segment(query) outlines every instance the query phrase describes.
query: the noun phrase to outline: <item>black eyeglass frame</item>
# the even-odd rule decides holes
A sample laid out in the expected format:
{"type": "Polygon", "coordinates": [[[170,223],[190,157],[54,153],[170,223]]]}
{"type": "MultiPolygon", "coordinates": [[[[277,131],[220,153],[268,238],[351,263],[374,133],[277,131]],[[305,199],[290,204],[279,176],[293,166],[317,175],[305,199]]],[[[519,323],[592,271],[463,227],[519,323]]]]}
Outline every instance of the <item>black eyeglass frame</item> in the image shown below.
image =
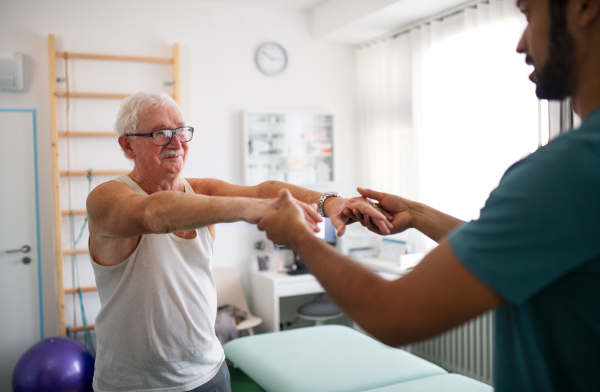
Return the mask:
{"type": "Polygon", "coordinates": [[[194,127],[183,127],[172,129],[163,129],[154,131],[150,133],[144,133],[126,134],[123,136],[137,136],[152,137],[153,143],[158,146],[162,146],[170,144],[172,141],[173,136],[177,134],[177,139],[182,143],[186,143],[192,140],[194,132],[194,127]],[[154,138],[154,134],[158,132],[163,132],[165,131],[171,131],[171,136],[168,143],[162,144],[157,144],[154,138]],[[179,138],[179,134],[183,131],[178,132],[179,130],[183,130],[188,128],[191,132],[191,135],[190,139],[186,141],[181,141],[179,138]]]}

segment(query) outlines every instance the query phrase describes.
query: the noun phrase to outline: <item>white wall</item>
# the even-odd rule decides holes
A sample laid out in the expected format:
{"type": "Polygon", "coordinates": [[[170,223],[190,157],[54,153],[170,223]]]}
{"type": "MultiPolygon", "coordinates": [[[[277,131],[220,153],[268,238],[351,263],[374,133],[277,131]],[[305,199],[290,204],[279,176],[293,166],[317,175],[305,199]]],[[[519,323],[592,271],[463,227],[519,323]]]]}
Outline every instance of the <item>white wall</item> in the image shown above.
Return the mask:
{"type": "MultiPolygon", "coordinates": [[[[297,11],[189,0],[107,0],[100,2],[69,0],[50,1],[38,0],[2,0],[0,7],[0,49],[21,52],[25,57],[25,90],[21,92],[0,92],[0,108],[32,108],[38,110],[38,135],[41,200],[42,252],[46,336],[57,335],[57,323],[51,164],[47,37],[50,33],[56,35],[58,51],[63,51],[162,57],[170,57],[172,43],[179,42],[181,50],[182,106],[187,122],[198,129],[186,172],[188,176],[219,178],[234,183],[242,182],[241,111],[246,108],[285,110],[330,110],[336,115],[336,183],[331,187],[348,195],[355,195],[357,165],[355,139],[354,55],[352,47],[316,42],[311,39],[307,13],[297,11]],[[277,41],[288,50],[289,67],[282,75],[272,78],[263,76],[255,67],[253,57],[255,48],[264,41],[277,41]]],[[[153,89],[161,90],[163,80],[169,80],[168,70],[159,70],[160,80],[150,79],[151,71],[146,65],[140,77],[132,64],[124,66],[128,77],[118,77],[116,64],[97,62],[74,61],[69,71],[72,77],[71,90],[78,91],[135,92],[130,89],[139,82],[142,87],[151,80],[153,89]]],[[[252,226],[240,223],[219,226],[214,266],[234,266],[243,273],[249,268],[253,241],[265,237],[252,226]]],[[[83,102],[74,99],[71,104],[70,129],[110,131],[119,102],[83,102]]],[[[98,170],[129,167],[116,148],[116,141],[103,140],[93,148],[71,145],[71,149],[88,148],[72,155],[72,165],[84,165],[89,157],[98,170]]],[[[88,258],[84,256],[79,258],[82,265],[82,286],[93,281],[88,258]]],[[[81,208],[86,189],[80,182],[76,194],[81,200],[73,201],[72,208],[81,208]]],[[[61,144],[61,170],[66,170],[64,157],[66,146],[63,140],[61,144]]],[[[59,107],[63,112],[59,127],[64,127],[64,102],[59,107]]],[[[90,303],[91,312],[97,308],[97,303],[90,303]]]]}

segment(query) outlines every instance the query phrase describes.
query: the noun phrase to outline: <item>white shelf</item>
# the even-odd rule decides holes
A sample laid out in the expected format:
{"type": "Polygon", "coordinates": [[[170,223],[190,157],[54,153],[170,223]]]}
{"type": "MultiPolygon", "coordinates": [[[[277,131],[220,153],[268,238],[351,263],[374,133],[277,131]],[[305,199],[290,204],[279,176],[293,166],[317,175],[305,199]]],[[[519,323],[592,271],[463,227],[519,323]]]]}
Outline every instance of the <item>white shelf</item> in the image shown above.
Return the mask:
{"type": "Polygon", "coordinates": [[[249,185],[254,185],[264,181],[275,180],[306,186],[326,185],[334,181],[334,148],[333,115],[329,113],[314,113],[263,111],[245,111],[244,116],[244,161],[245,183],[249,185]]]}

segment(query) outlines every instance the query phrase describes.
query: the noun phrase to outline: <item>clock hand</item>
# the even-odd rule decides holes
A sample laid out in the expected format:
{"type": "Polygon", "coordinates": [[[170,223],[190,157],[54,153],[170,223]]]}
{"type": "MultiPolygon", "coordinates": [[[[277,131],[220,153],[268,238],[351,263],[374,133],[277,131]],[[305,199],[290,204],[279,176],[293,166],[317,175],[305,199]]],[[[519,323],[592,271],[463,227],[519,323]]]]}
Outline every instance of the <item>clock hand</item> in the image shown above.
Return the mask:
{"type": "Polygon", "coordinates": [[[269,55],[265,52],[262,52],[260,53],[272,60],[275,60],[275,58],[269,55]]]}

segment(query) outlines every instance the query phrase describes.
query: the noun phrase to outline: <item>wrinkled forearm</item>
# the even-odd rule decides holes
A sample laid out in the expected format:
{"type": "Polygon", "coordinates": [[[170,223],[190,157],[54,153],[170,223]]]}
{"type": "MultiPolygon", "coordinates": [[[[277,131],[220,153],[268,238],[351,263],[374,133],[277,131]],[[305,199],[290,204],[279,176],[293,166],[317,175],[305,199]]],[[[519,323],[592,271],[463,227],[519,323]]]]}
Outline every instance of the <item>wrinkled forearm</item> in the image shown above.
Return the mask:
{"type": "Polygon", "coordinates": [[[277,181],[267,181],[257,185],[257,197],[262,198],[272,198],[279,197],[279,191],[284,188],[289,190],[294,198],[308,204],[317,203],[322,194],[322,193],[304,188],[294,185],[277,181]]]}
{"type": "Polygon", "coordinates": [[[143,208],[143,226],[150,233],[168,233],[183,230],[190,230],[215,224],[233,222],[245,220],[248,214],[248,210],[252,207],[251,199],[236,197],[216,197],[197,195],[192,195],[179,192],[166,191],[154,193],[146,198],[143,208]]]}

